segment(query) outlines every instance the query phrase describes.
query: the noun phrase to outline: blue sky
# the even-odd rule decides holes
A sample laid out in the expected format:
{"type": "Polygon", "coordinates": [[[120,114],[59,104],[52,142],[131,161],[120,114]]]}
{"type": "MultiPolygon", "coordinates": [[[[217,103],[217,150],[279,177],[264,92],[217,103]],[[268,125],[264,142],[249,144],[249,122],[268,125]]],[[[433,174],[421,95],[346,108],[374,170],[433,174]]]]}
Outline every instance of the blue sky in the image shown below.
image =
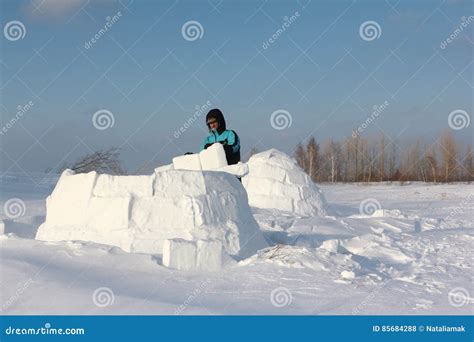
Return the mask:
{"type": "MultiPolygon", "coordinates": [[[[402,144],[421,137],[428,142],[444,129],[449,129],[448,116],[453,110],[463,110],[473,117],[473,22],[442,49],[441,44],[474,12],[470,1],[206,1],[117,1],[99,0],[95,1],[73,0],[63,3],[52,0],[15,1],[2,0],[1,5],[1,24],[4,28],[10,21],[20,21],[25,29],[23,39],[9,40],[4,32],[0,45],[1,95],[1,171],[25,172],[44,171],[97,149],[120,145],[126,168],[133,171],[146,164],[153,166],[170,162],[172,156],[188,151],[196,151],[206,134],[204,114],[177,138],[172,135],[195,113],[195,107],[210,103],[224,112],[229,127],[237,131],[241,138],[243,155],[254,146],[261,150],[272,147],[291,153],[297,143],[313,135],[321,142],[328,138],[339,139],[348,136],[372,114],[373,108],[387,101],[388,105],[363,132],[364,136],[371,137],[383,132],[402,144]],[[93,126],[93,114],[105,109],[113,115],[114,126],[101,130],[93,126]],[[273,112],[284,110],[291,116],[291,126],[276,130],[269,121],[273,112]],[[203,27],[200,38],[190,41],[182,35],[182,26],[189,21],[196,21],[203,27]],[[380,28],[375,39],[363,39],[359,29],[366,21],[375,21],[380,28]],[[84,47],[114,15],[119,17],[90,48],[84,47]],[[4,131],[19,109],[30,102],[34,104],[4,131]],[[277,33],[287,18],[293,19],[284,32],[277,33]],[[274,35],[276,39],[265,49],[261,45],[274,35]]],[[[472,144],[472,126],[453,132],[462,141],[472,144]]]]}

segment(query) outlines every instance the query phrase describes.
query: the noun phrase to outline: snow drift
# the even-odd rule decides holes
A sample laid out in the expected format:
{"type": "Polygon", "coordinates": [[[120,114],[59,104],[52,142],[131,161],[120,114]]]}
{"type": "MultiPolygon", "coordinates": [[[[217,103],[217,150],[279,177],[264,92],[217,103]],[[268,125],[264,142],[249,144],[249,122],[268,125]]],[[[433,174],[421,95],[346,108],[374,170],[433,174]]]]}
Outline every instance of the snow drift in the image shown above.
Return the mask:
{"type": "Polygon", "coordinates": [[[235,176],[223,172],[203,171],[169,170],[156,172],[152,175],[130,176],[116,176],[92,172],[85,174],[75,174],[70,170],[65,170],[61,176],[53,192],[47,199],[46,221],[39,227],[36,238],[40,240],[52,241],[69,240],[83,240],[117,246],[126,251],[156,254],[162,254],[165,241],[171,239],[182,239],[190,241],[219,241],[222,245],[223,251],[238,258],[247,257],[267,245],[250,210],[246,191],[235,176]]]}
{"type": "Polygon", "coordinates": [[[265,209],[275,209],[293,213],[304,216],[322,216],[326,215],[326,201],[322,192],[312,181],[308,175],[300,168],[294,160],[284,153],[274,149],[271,149],[252,156],[247,163],[249,170],[248,174],[241,179],[248,194],[250,206],[265,209]]]}

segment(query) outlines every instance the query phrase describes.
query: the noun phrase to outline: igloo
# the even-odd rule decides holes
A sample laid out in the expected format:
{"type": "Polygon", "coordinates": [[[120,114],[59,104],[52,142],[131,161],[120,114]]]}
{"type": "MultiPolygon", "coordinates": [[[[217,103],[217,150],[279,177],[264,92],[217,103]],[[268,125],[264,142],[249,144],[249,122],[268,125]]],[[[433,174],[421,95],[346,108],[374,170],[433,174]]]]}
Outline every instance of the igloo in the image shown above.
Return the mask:
{"type": "Polygon", "coordinates": [[[275,209],[293,213],[304,216],[322,216],[326,215],[326,201],[322,192],[304,171],[297,165],[296,161],[284,153],[275,149],[271,149],[252,156],[247,163],[248,169],[248,174],[242,178],[242,182],[248,194],[249,202],[250,206],[258,208],[274,210],[275,209]]]}
{"type": "MultiPolygon", "coordinates": [[[[181,170],[162,170],[151,175],[131,176],[118,176],[96,173],[78,174],[66,169],[61,176],[53,192],[47,199],[46,221],[39,227],[36,239],[48,241],[75,240],[89,241],[117,246],[126,251],[155,254],[162,254],[164,245],[169,247],[169,240],[175,241],[186,240],[202,245],[207,241],[216,241],[221,244],[224,252],[236,258],[248,257],[267,245],[252,214],[245,189],[235,176],[224,172],[181,170]]],[[[206,249],[201,248],[204,252],[200,258],[205,256],[206,249]]]]}

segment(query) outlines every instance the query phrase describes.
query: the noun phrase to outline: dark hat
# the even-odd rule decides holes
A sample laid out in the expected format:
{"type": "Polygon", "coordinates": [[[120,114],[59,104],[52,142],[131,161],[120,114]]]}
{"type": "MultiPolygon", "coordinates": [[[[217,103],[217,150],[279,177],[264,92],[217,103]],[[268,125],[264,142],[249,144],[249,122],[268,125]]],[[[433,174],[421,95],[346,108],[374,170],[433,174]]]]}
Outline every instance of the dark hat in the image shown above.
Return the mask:
{"type": "Polygon", "coordinates": [[[219,126],[218,129],[219,133],[225,130],[226,130],[226,123],[223,114],[220,109],[215,108],[217,109],[211,109],[206,116],[206,123],[209,122],[210,119],[214,119],[218,121],[219,126]]]}

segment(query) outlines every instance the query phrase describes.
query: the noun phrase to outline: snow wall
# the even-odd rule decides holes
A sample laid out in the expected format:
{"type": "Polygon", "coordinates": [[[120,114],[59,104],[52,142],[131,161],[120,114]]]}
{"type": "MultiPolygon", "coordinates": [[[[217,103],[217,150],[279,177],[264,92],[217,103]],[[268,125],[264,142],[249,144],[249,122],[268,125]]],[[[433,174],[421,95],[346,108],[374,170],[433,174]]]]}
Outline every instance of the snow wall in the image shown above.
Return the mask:
{"type": "Polygon", "coordinates": [[[325,216],[327,203],[322,192],[304,171],[297,165],[296,161],[284,153],[275,149],[271,149],[252,156],[247,163],[248,169],[248,174],[242,178],[242,182],[248,194],[249,202],[250,206],[263,209],[278,210],[294,213],[304,216],[325,216]]]}
{"type": "Polygon", "coordinates": [[[156,172],[151,175],[129,176],[116,176],[92,172],[85,174],[75,174],[70,170],[65,170],[61,176],[53,192],[46,200],[47,208],[46,220],[39,228],[36,239],[48,241],[75,240],[90,241],[117,246],[126,251],[156,254],[162,254],[165,240],[172,239],[221,241],[224,252],[237,257],[247,257],[253,254],[259,249],[265,247],[266,243],[251,212],[246,192],[242,185],[233,175],[223,172],[205,171],[171,170],[156,172]]]}

